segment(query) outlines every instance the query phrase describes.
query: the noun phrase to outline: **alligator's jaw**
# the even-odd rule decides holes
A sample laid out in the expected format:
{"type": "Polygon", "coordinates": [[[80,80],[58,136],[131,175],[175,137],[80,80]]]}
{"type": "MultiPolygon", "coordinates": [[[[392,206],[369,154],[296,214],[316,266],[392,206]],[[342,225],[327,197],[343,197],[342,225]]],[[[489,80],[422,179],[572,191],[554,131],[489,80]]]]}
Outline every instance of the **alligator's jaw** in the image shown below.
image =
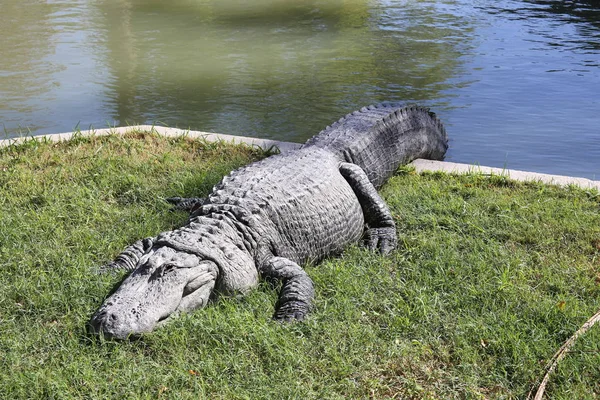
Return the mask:
{"type": "Polygon", "coordinates": [[[161,247],[152,250],[140,260],[138,266],[113,294],[108,298],[92,318],[90,324],[92,331],[109,338],[124,339],[152,331],[159,323],[180,312],[188,312],[206,305],[215,285],[217,274],[217,267],[213,262],[201,259],[195,255],[175,250],[169,247],[161,247]]]}

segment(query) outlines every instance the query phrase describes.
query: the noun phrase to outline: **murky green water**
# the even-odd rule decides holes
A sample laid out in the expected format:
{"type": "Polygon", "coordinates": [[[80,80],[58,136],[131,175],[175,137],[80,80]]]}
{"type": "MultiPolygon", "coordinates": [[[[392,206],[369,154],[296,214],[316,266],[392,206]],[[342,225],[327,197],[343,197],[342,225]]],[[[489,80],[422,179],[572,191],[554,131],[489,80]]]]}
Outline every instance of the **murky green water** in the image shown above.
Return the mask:
{"type": "Polygon", "coordinates": [[[33,134],[69,131],[79,128],[148,123],[302,142],[342,115],[363,105],[385,101],[406,101],[429,105],[443,118],[452,139],[448,160],[572,175],[600,179],[600,1],[469,0],[460,1],[256,0],[132,0],[78,1],[0,0],[0,122],[9,136],[28,129],[33,134]]]}

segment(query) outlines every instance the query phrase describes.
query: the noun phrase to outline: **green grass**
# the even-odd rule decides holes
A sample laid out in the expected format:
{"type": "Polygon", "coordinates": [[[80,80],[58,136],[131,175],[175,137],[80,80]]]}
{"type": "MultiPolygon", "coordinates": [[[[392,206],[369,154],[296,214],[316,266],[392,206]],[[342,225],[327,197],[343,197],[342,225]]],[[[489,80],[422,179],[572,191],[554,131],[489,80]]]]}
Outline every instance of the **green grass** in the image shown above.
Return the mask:
{"type": "MultiPolygon", "coordinates": [[[[513,182],[500,177],[457,177],[439,174],[418,175],[403,169],[382,190],[398,222],[399,249],[386,258],[353,246],[338,257],[307,269],[317,286],[316,310],[306,322],[284,325],[271,321],[277,289],[264,284],[245,298],[225,298],[203,310],[183,317],[137,341],[106,341],[86,333],[86,322],[123,275],[96,273],[97,268],[134,240],[177,227],[187,219],[185,213],[171,213],[163,197],[205,194],[229,170],[264,156],[260,150],[138,134],[126,137],[78,138],[60,145],[33,141],[0,151],[0,399],[73,398],[339,399],[356,398],[523,398],[545,371],[546,362],[566,339],[600,307],[600,197],[597,192],[513,182]]],[[[593,398],[600,392],[600,327],[594,327],[584,336],[555,372],[545,393],[556,399],[593,398]]]]}

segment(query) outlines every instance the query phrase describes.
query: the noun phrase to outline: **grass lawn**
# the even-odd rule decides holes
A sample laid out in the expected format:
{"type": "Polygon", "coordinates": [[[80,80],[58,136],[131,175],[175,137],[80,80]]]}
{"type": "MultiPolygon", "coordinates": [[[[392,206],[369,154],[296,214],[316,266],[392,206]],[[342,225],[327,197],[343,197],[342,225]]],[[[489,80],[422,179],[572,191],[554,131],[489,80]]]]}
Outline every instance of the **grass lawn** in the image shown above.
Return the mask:
{"type": "MultiPolygon", "coordinates": [[[[264,152],[243,147],[139,134],[124,137],[80,138],[61,144],[33,142],[0,150],[0,399],[52,398],[247,399],[524,398],[545,371],[546,364],[563,342],[600,307],[600,197],[598,192],[513,182],[500,177],[421,175],[402,169],[381,191],[397,220],[400,248],[387,258],[353,246],[341,256],[306,268],[316,285],[316,309],[306,322],[283,325],[270,320],[278,290],[264,283],[246,298],[225,298],[201,311],[180,318],[137,341],[109,341],[87,334],[86,322],[124,275],[120,273],[99,274],[96,269],[137,239],[182,225],[187,215],[170,211],[164,197],[204,195],[229,170],[265,156],[264,152]]],[[[555,399],[595,398],[600,392],[600,327],[596,326],[583,336],[552,376],[545,393],[555,399]]]]}

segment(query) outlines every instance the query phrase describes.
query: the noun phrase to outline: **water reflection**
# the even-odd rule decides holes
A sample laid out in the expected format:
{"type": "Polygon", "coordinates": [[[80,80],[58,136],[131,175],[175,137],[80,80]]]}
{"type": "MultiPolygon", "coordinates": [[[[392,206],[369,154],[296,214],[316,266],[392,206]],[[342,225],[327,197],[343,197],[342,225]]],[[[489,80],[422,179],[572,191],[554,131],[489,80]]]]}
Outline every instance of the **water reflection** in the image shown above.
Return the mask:
{"type": "Polygon", "coordinates": [[[80,121],[81,128],[154,122],[171,126],[296,141],[302,141],[348,111],[368,103],[406,101],[432,106],[441,116],[449,129],[452,142],[448,157],[454,161],[576,175],[600,179],[600,132],[598,126],[600,82],[600,8],[597,1],[519,0],[485,1],[435,0],[258,0],[250,2],[241,0],[95,0],[1,0],[0,5],[0,122],[11,135],[23,126],[37,134],[72,130],[80,121]]]}
{"type": "MultiPolygon", "coordinates": [[[[567,23],[573,27],[575,34],[571,34],[566,37],[562,37],[554,35],[555,39],[552,44],[556,46],[563,46],[569,49],[577,51],[594,50],[600,50],[600,1],[574,1],[568,2],[553,0],[555,1],[537,1],[529,0],[528,2],[533,4],[538,7],[536,11],[531,10],[532,15],[536,15],[543,18],[546,12],[558,23],[567,23]]],[[[594,66],[598,66],[597,60],[594,66]]]]}
{"type": "Polygon", "coordinates": [[[525,21],[526,25],[531,29],[533,34],[543,35],[547,40],[548,45],[575,51],[600,50],[600,1],[590,0],[577,0],[568,2],[556,0],[523,0],[518,1],[499,3],[482,7],[490,13],[502,13],[508,18],[525,21]],[[538,18],[546,19],[549,23],[540,30],[536,22],[538,18]]]}
{"type": "Polygon", "coordinates": [[[113,118],[120,124],[153,119],[165,124],[254,136],[273,137],[302,141],[330,123],[333,117],[370,102],[405,100],[443,102],[443,91],[453,86],[446,82],[455,75],[460,64],[461,46],[467,41],[468,26],[456,16],[447,14],[441,22],[438,15],[407,6],[411,23],[403,26],[393,7],[375,7],[368,1],[313,1],[291,2],[279,0],[253,2],[217,1],[196,2],[180,0],[167,4],[157,1],[102,2],[100,14],[106,19],[104,34],[107,65],[112,74],[110,100],[115,103],[113,118]]]}
{"type": "Polygon", "coordinates": [[[107,97],[104,101],[105,106],[110,114],[111,119],[118,125],[132,125],[141,123],[145,120],[139,104],[136,99],[138,98],[137,81],[137,72],[140,53],[136,45],[136,38],[132,26],[132,6],[130,1],[124,0],[111,0],[104,3],[100,8],[102,20],[98,22],[100,37],[99,41],[103,50],[107,69],[110,73],[110,77],[105,84],[108,90],[107,97]]]}
{"type": "Polygon", "coordinates": [[[37,134],[72,130],[79,122],[99,124],[107,120],[101,103],[106,75],[103,69],[99,68],[94,37],[93,10],[89,9],[85,1],[57,1],[45,2],[33,0],[1,0],[0,5],[0,14],[2,18],[0,25],[0,111],[0,124],[8,136],[17,132],[37,134]]]}
{"type": "Polygon", "coordinates": [[[461,90],[454,105],[463,104],[467,109],[459,109],[448,118],[459,133],[454,145],[461,153],[455,156],[458,160],[502,167],[581,176],[600,180],[600,131],[598,127],[598,110],[600,106],[600,75],[598,69],[598,39],[597,20],[598,10],[594,10],[590,2],[569,2],[549,1],[514,0],[491,3],[482,1],[477,3],[480,14],[478,20],[486,22],[476,32],[476,56],[469,66],[473,84],[466,90],[461,90]]]}
{"type": "Polygon", "coordinates": [[[0,123],[10,126],[15,125],[29,126],[33,130],[43,125],[44,121],[22,119],[24,116],[33,113],[39,108],[39,103],[53,99],[49,93],[57,83],[46,78],[61,69],[60,65],[45,63],[45,57],[55,51],[55,44],[51,39],[56,30],[52,23],[52,15],[60,9],[54,5],[43,3],[33,0],[24,0],[19,2],[4,1],[0,2],[0,16],[12,16],[8,18],[3,17],[0,26],[1,55],[0,60],[0,111],[0,123]]]}

